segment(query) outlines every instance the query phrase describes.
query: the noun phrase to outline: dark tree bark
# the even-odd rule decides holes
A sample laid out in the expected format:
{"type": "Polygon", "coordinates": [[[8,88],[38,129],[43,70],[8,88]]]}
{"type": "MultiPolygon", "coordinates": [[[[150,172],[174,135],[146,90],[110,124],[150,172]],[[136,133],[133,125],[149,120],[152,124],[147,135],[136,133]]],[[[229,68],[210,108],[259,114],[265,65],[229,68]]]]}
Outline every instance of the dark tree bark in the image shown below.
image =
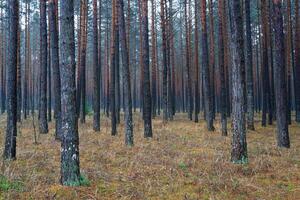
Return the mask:
{"type": "Polygon", "coordinates": [[[40,0],[40,93],[39,106],[40,104],[39,113],[40,113],[39,118],[39,130],[41,134],[45,134],[48,133],[47,112],[47,32],[46,11],[46,0],[40,0]]]}
{"type": "MultiPolygon", "coordinates": [[[[22,104],[22,96],[21,83],[22,79],[21,74],[21,46],[20,29],[20,22],[18,25],[17,46],[17,121],[20,122],[21,122],[21,118],[22,104]]],[[[18,7],[17,9],[19,10],[20,8],[18,7]]]]}
{"type": "Polygon", "coordinates": [[[273,21],[275,40],[275,68],[274,72],[275,82],[276,108],[277,118],[277,143],[279,147],[283,147],[288,148],[290,147],[289,135],[287,115],[286,116],[287,110],[287,99],[285,69],[284,42],[283,23],[282,8],[282,4],[280,0],[273,0],[273,7],[274,23],[273,21]]]}
{"type": "Polygon", "coordinates": [[[80,94],[78,101],[79,101],[80,121],[81,123],[85,123],[86,111],[86,61],[87,41],[87,13],[87,4],[88,4],[87,0],[81,0],[81,7],[80,26],[80,47],[79,51],[80,51],[79,57],[80,55],[80,60],[79,64],[80,70],[79,77],[80,83],[78,87],[77,88],[77,92],[81,93],[80,94]]]}
{"type": "Polygon", "coordinates": [[[262,0],[261,3],[261,10],[262,16],[261,20],[262,26],[262,64],[261,68],[262,94],[262,126],[266,126],[267,120],[267,114],[269,111],[269,116],[271,112],[270,107],[271,100],[270,95],[271,97],[270,90],[270,79],[269,74],[270,76],[269,69],[269,60],[270,62],[268,51],[269,50],[268,43],[268,35],[269,37],[268,24],[269,19],[268,16],[268,6],[267,1],[269,0],[262,0]]]}
{"type": "Polygon", "coordinates": [[[61,93],[62,136],[61,151],[61,184],[69,186],[76,186],[80,185],[80,177],[79,154],[79,148],[78,125],[76,111],[76,101],[75,68],[75,53],[74,30],[74,4],[73,0],[66,1],[62,0],[60,3],[60,14],[61,12],[60,21],[61,33],[60,37],[61,45],[61,86],[62,84],[61,93]]]}
{"type": "Polygon", "coordinates": [[[199,122],[199,118],[198,117],[200,109],[199,108],[200,99],[199,86],[199,49],[198,42],[199,44],[198,29],[198,7],[199,1],[197,4],[197,0],[195,0],[195,59],[195,83],[194,81],[195,87],[194,97],[195,99],[195,106],[194,113],[195,117],[194,119],[197,124],[199,122]]]}
{"type": "Polygon", "coordinates": [[[219,30],[219,65],[220,81],[220,85],[221,89],[220,93],[220,103],[221,123],[221,128],[222,134],[223,136],[227,136],[227,113],[226,94],[226,89],[224,64],[225,60],[224,53],[224,46],[223,27],[223,20],[222,20],[224,17],[224,0],[219,0],[218,3],[219,8],[218,6],[219,22],[219,26],[218,24],[219,30]]]}
{"type": "Polygon", "coordinates": [[[253,72],[252,51],[252,47],[251,26],[251,18],[250,1],[246,0],[244,2],[245,10],[245,14],[246,34],[246,38],[245,42],[246,48],[246,54],[245,58],[246,62],[246,72],[247,92],[247,128],[250,130],[254,130],[254,100],[253,79],[253,72]]]}
{"type": "Polygon", "coordinates": [[[160,2],[161,12],[161,21],[162,39],[162,50],[163,56],[162,60],[163,70],[162,84],[163,88],[162,87],[163,109],[163,118],[164,122],[167,122],[168,120],[168,102],[167,85],[168,77],[167,56],[167,47],[166,40],[167,42],[166,27],[166,22],[165,9],[166,5],[165,4],[165,0],[161,0],[160,2]]]}
{"type": "Polygon", "coordinates": [[[148,1],[146,0],[142,0],[142,17],[141,15],[142,23],[142,37],[141,39],[143,51],[142,57],[143,73],[144,77],[143,88],[143,93],[144,103],[143,108],[144,112],[144,137],[148,138],[153,136],[152,135],[152,127],[151,100],[150,80],[149,63],[149,37],[148,32],[149,34],[148,25],[148,1]]]}
{"type": "Polygon", "coordinates": [[[207,35],[206,14],[206,0],[202,0],[201,9],[201,20],[202,40],[202,60],[203,82],[205,110],[206,117],[205,117],[207,124],[207,129],[210,131],[214,131],[215,129],[213,125],[213,118],[214,116],[212,98],[212,92],[210,84],[211,82],[210,77],[210,73],[208,55],[208,48],[207,35]]]}
{"type": "Polygon", "coordinates": [[[214,35],[214,21],[213,12],[214,14],[213,8],[213,4],[212,0],[209,0],[209,19],[210,29],[209,33],[210,47],[209,63],[210,71],[211,91],[211,98],[212,106],[213,118],[215,118],[216,107],[215,102],[215,63],[215,54],[214,35]]]}
{"type": "Polygon", "coordinates": [[[125,144],[129,146],[132,146],[134,142],[133,141],[133,130],[132,109],[131,88],[130,80],[129,59],[129,54],[128,50],[126,32],[125,25],[124,8],[124,4],[123,0],[118,0],[119,2],[119,13],[120,37],[122,53],[123,73],[123,79],[125,94],[124,92],[125,116],[125,144]]]}
{"type": "Polygon", "coordinates": [[[295,3],[295,20],[296,18],[295,27],[295,100],[296,118],[296,122],[300,123],[300,89],[299,91],[300,85],[300,19],[299,4],[299,0],[296,0],[295,3]]]}
{"type": "Polygon", "coordinates": [[[192,87],[190,63],[190,54],[191,56],[190,47],[190,30],[188,29],[192,28],[189,26],[190,22],[190,16],[188,16],[188,11],[187,4],[188,4],[187,0],[185,0],[184,14],[185,22],[185,27],[186,47],[186,56],[185,60],[186,64],[186,79],[187,83],[186,88],[186,94],[188,103],[187,103],[189,107],[188,108],[188,116],[190,120],[192,120],[193,108],[192,101],[193,103],[192,96],[192,87]]]}
{"type": "Polygon", "coordinates": [[[156,23],[156,5],[154,1],[155,0],[151,0],[151,16],[152,20],[151,27],[151,38],[152,42],[151,53],[151,60],[152,78],[151,89],[152,95],[151,93],[152,99],[152,116],[156,118],[157,101],[156,102],[157,96],[157,83],[156,79],[157,71],[157,65],[156,60],[157,62],[156,55],[156,23]]]}
{"type": "Polygon", "coordinates": [[[116,61],[116,49],[115,51],[116,45],[116,24],[117,10],[116,3],[117,5],[117,0],[113,0],[112,9],[112,18],[111,45],[110,65],[110,86],[109,90],[110,96],[110,101],[111,121],[111,128],[112,126],[111,133],[112,135],[116,135],[117,134],[117,130],[116,123],[117,123],[116,118],[116,107],[115,88],[116,75],[115,77],[116,61]]]}
{"type": "Polygon", "coordinates": [[[19,17],[18,4],[18,0],[8,0],[7,3],[8,9],[7,9],[9,28],[8,40],[9,46],[8,44],[7,65],[7,124],[5,142],[4,155],[4,159],[9,160],[16,159],[16,147],[17,125],[17,41],[19,17]]]}
{"type": "Polygon", "coordinates": [[[244,50],[243,27],[243,18],[241,10],[240,0],[231,0],[230,2],[231,26],[231,45],[232,61],[233,59],[232,66],[232,131],[233,135],[231,156],[231,160],[233,163],[242,164],[248,162],[247,148],[246,135],[246,122],[245,118],[246,106],[246,95],[245,72],[245,64],[244,55],[243,48],[244,50]]]}
{"type": "Polygon", "coordinates": [[[61,137],[61,88],[60,71],[59,62],[58,31],[58,27],[57,23],[58,17],[56,12],[57,6],[58,8],[57,2],[58,4],[57,0],[49,0],[49,15],[50,23],[49,27],[50,31],[50,36],[51,66],[53,74],[53,78],[54,98],[54,116],[56,123],[56,127],[55,131],[56,139],[60,139],[61,137]]]}
{"type": "Polygon", "coordinates": [[[291,90],[291,73],[293,65],[292,58],[293,58],[292,39],[292,26],[291,7],[291,0],[287,0],[286,22],[286,45],[285,43],[286,49],[286,62],[287,80],[287,115],[289,124],[291,124],[291,107],[293,96],[291,90]]]}
{"type": "Polygon", "coordinates": [[[98,59],[98,14],[97,10],[98,8],[97,4],[97,0],[93,0],[93,108],[94,112],[93,121],[93,127],[94,131],[100,131],[100,82],[99,80],[100,74],[98,59]]]}

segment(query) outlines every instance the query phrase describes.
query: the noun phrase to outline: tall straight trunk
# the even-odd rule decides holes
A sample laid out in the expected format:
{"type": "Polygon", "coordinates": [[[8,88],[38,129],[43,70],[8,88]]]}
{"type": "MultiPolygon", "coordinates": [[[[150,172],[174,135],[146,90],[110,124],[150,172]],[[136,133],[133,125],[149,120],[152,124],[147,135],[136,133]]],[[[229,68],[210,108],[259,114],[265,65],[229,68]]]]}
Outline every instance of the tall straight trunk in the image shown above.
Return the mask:
{"type": "Polygon", "coordinates": [[[115,91],[116,89],[115,96],[116,116],[116,120],[119,125],[120,121],[120,97],[121,93],[120,86],[120,54],[119,33],[119,23],[118,14],[119,8],[118,10],[119,4],[117,0],[116,4],[117,8],[116,9],[116,36],[115,57],[115,77],[116,75],[115,82],[115,91]]]}
{"type": "Polygon", "coordinates": [[[204,97],[205,109],[206,117],[205,117],[207,124],[207,129],[210,131],[214,131],[215,129],[213,125],[213,118],[214,116],[212,98],[212,92],[210,84],[211,82],[210,77],[210,73],[208,55],[208,48],[207,35],[206,14],[206,0],[202,0],[201,9],[201,19],[202,39],[202,61],[203,81],[204,97]]]}
{"type": "MultiPolygon", "coordinates": [[[[20,37],[21,32],[20,27],[20,22],[18,25],[17,46],[17,121],[20,122],[21,122],[21,118],[22,104],[22,94],[21,83],[22,79],[21,74],[22,74],[21,69],[21,35],[20,37]]],[[[20,10],[20,8],[19,7],[16,9],[20,10]]],[[[19,4],[17,5],[19,6],[19,4]]]]}
{"type": "Polygon", "coordinates": [[[151,53],[151,60],[152,78],[151,90],[152,102],[152,116],[155,117],[156,117],[156,111],[157,105],[156,107],[157,100],[156,102],[157,96],[157,89],[156,76],[157,72],[156,53],[156,24],[155,26],[156,20],[156,5],[154,1],[155,0],[151,0],[151,38],[152,42],[151,53]]]}
{"type": "MultiPolygon", "coordinates": [[[[1,20],[1,24],[0,25],[1,29],[0,36],[0,45],[1,43],[0,50],[0,82],[1,86],[0,87],[0,95],[1,99],[0,100],[1,113],[2,115],[5,111],[5,82],[4,78],[5,74],[4,65],[5,60],[4,57],[5,50],[4,49],[5,44],[4,41],[5,41],[4,36],[4,20],[1,20]]],[[[3,1],[5,0],[1,0],[0,9],[1,9],[0,14],[1,19],[3,19],[3,12],[4,8],[3,7],[3,1]]]]}
{"type": "Polygon", "coordinates": [[[275,45],[275,65],[274,76],[276,80],[275,83],[276,106],[277,120],[277,143],[279,147],[283,147],[287,148],[291,147],[290,146],[287,115],[286,116],[287,110],[287,99],[285,70],[284,53],[284,42],[283,23],[282,8],[282,4],[280,0],[273,0],[273,10],[274,20],[273,27],[274,25],[275,45]]]}
{"type": "Polygon", "coordinates": [[[268,8],[268,30],[268,45],[269,51],[268,49],[269,59],[269,70],[270,68],[269,77],[269,93],[268,108],[269,106],[268,115],[268,124],[271,125],[273,124],[273,120],[275,111],[275,105],[274,78],[274,72],[273,74],[274,69],[273,52],[273,42],[272,25],[272,21],[271,17],[272,13],[271,14],[272,5],[272,1],[270,0],[268,0],[268,4],[267,2],[268,8]]]}
{"type": "Polygon", "coordinates": [[[262,94],[262,126],[266,126],[267,118],[267,113],[269,109],[270,95],[270,89],[269,72],[269,68],[268,47],[268,12],[267,1],[269,0],[262,0],[261,3],[261,11],[262,15],[261,19],[262,23],[262,64],[261,68],[262,94]]]}
{"type": "Polygon", "coordinates": [[[32,96],[27,94],[30,93],[28,86],[30,83],[30,78],[29,80],[30,73],[29,75],[30,59],[30,30],[29,30],[30,28],[29,23],[30,25],[29,16],[30,16],[29,12],[30,6],[28,1],[26,1],[25,19],[25,61],[24,78],[23,83],[24,81],[23,92],[23,113],[25,121],[27,118],[28,101],[28,97],[32,98],[32,96]]]}
{"type": "Polygon", "coordinates": [[[39,106],[40,104],[39,113],[40,113],[39,118],[39,132],[43,134],[48,133],[47,112],[47,32],[46,11],[46,0],[40,0],[40,93],[39,106]]]}
{"type": "MultiPolygon", "coordinates": [[[[5,46],[6,48],[7,44],[6,38],[7,40],[6,34],[5,27],[7,23],[6,24],[4,20],[2,20],[2,40],[3,41],[2,45],[2,60],[1,77],[1,88],[3,96],[2,94],[1,97],[1,113],[5,113],[6,109],[7,97],[6,85],[7,79],[6,75],[7,71],[6,63],[7,57],[7,52],[5,46]]],[[[4,8],[2,7],[1,8],[3,13],[4,8]]],[[[4,14],[3,15],[4,17],[4,14]]]]}
{"type": "Polygon", "coordinates": [[[219,0],[218,5],[218,12],[219,18],[219,22],[218,26],[219,30],[219,45],[218,47],[219,51],[218,56],[219,54],[219,65],[220,81],[220,85],[221,89],[220,93],[220,103],[221,123],[221,128],[222,134],[223,136],[227,136],[227,113],[226,94],[226,89],[224,63],[225,63],[224,46],[223,28],[223,24],[224,6],[224,0],[219,0]]]}
{"type": "Polygon", "coordinates": [[[98,11],[97,0],[93,0],[93,109],[94,113],[93,118],[93,127],[94,131],[100,131],[100,84],[99,78],[100,74],[99,72],[98,53],[98,11]]]}
{"type": "Polygon", "coordinates": [[[194,90],[195,90],[194,94],[195,102],[195,108],[194,113],[195,117],[194,119],[197,124],[199,121],[198,114],[199,116],[199,103],[200,99],[199,86],[199,45],[198,28],[198,5],[197,0],[195,0],[195,31],[194,35],[195,39],[195,57],[194,55],[195,63],[195,83],[194,81],[195,86],[194,90]]]}
{"type": "Polygon", "coordinates": [[[295,17],[296,21],[295,28],[295,76],[295,100],[296,118],[296,122],[300,123],[300,89],[299,91],[300,85],[300,19],[299,4],[299,0],[295,0],[295,17]]]}
{"type": "Polygon", "coordinates": [[[210,57],[209,61],[211,82],[211,97],[212,105],[213,117],[215,118],[216,107],[215,102],[215,53],[214,34],[214,18],[213,4],[212,0],[209,0],[209,14],[210,32],[209,36],[210,42],[210,57]]]}
{"type": "MultiPolygon", "coordinates": [[[[51,41],[50,34],[50,28],[48,29],[48,33],[47,50],[48,55],[47,58],[47,77],[48,75],[47,84],[48,88],[47,89],[48,95],[47,99],[48,117],[47,115],[48,122],[51,122],[52,120],[52,110],[51,106],[52,96],[52,92],[51,90],[52,86],[51,80],[52,82],[51,75],[52,71],[51,66],[51,44],[50,39],[51,41]]],[[[50,18],[48,17],[48,27],[50,27],[50,18]]],[[[49,10],[48,8],[48,12],[49,13],[49,10]]],[[[50,15],[48,14],[48,16],[50,15]]]]}
{"type": "Polygon", "coordinates": [[[245,63],[244,54],[243,23],[243,19],[241,9],[240,0],[230,0],[231,25],[231,50],[233,63],[232,68],[232,125],[233,137],[232,141],[231,162],[239,164],[243,164],[248,162],[247,148],[246,135],[246,121],[245,117],[246,107],[246,95],[245,72],[245,63]]]}
{"type": "MultiPolygon", "coordinates": [[[[97,80],[99,80],[99,87],[100,93],[99,101],[101,102],[98,102],[100,107],[99,108],[99,116],[101,111],[101,106],[104,107],[104,81],[102,69],[102,2],[100,1],[98,5],[98,59],[99,77],[101,77],[97,80]]],[[[99,117],[99,124],[100,122],[100,115],[99,117]]]]}
{"type": "Polygon", "coordinates": [[[69,186],[77,186],[81,184],[80,172],[79,153],[79,148],[78,125],[76,111],[76,99],[75,68],[75,51],[74,28],[74,4],[73,0],[66,1],[60,1],[60,22],[61,32],[60,36],[61,48],[61,87],[61,110],[63,111],[61,114],[62,120],[61,165],[61,184],[69,186]]]}
{"type": "Polygon", "coordinates": [[[287,80],[287,97],[290,97],[288,98],[287,99],[287,115],[289,124],[291,124],[291,108],[292,100],[291,83],[291,79],[292,63],[292,39],[292,30],[291,7],[291,0],[287,0],[286,22],[286,62],[287,80]]]}
{"type": "Polygon", "coordinates": [[[58,6],[58,4],[57,0],[50,0],[49,3],[49,15],[50,23],[49,27],[50,31],[50,36],[51,66],[53,74],[54,104],[54,116],[56,125],[55,130],[56,139],[60,139],[61,137],[61,85],[61,81],[60,72],[59,61],[58,30],[57,22],[58,18],[56,10],[58,6]]]}
{"type": "Polygon", "coordinates": [[[87,14],[87,4],[88,4],[87,0],[81,0],[82,12],[80,20],[80,30],[81,28],[80,37],[80,63],[80,87],[76,90],[81,93],[79,101],[80,101],[80,121],[81,123],[85,123],[86,111],[86,61],[87,41],[87,14]]]}
{"type": "Polygon", "coordinates": [[[246,70],[247,100],[247,128],[250,130],[254,130],[254,100],[253,79],[253,72],[252,51],[252,46],[251,25],[251,18],[250,1],[245,0],[244,2],[245,10],[245,14],[246,34],[246,38],[245,42],[246,48],[246,54],[245,58],[246,62],[246,70]]]}
{"type": "Polygon", "coordinates": [[[142,37],[141,39],[143,51],[142,57],[143,73],[144,77],[143,88],[143,93],[144,103],[143,108],[144,112],[144,137],[148,138],[153,136],[152,135],[152,128],[151,101],[150,78],[149,65],[149,37],[148,32],[149,34],[148,25],[148,1],[146,0],[142,0],[142,17],[141,15],[142,23],[142,37]]]}
{"type": "Polygon", "coordinates": [[[7,124],[5,140],[4,159],[7,160],[16,159],[16,147],[17,125],[17,40],[19,19],[18,0],[8,0],[7,3],[8,8],[7,11],[8,20],[9,28],[8,40],[9,46],[8,44],[7,65],[7,120],[7,124]]]}
{"type": "Polygon", "coordinates": [[[165,0],[161,0],[160,2],[161,12],[161,21],[162,39],[162,52],[163,56],[162,60],[163,70],[162,84],[163,88],[162,87],[163,92],[162,96],[163,100],[163,121],[166,122],[167,122],[168,118],[168,104],[167,83],[168,79],[167,74],[168,76],[167,59],[167,46],[166,42],[167,38],[166,31],[166,25],[165,6],[166,8],[165,0]]]}
{"type": "Polygon", "coordinates": [[[188,116],[191,121],[192,119],[193,106],[192,103],[192,87],[191,78],[190,59],[190,54],[191,56],[190,47],[190,37],[189,24],[190,20],[188,14],[187,4],[188,4],[187,0],[185,2],[184,12],[185,23],[185,27],[186,45],[186,56],[185,60],[186,64],[186,79],[187,83],[186,87],[187,99],[189,107],[188,112],[188,116]]]}
{"type": "Polygon", "coordinates": [[[117,133],[116,122],[117,124],[116,118],[116,114],[115,87],[116,89],[115,84],[116,78],[115,74],[116,64],[116,49],[115,51],[116,45],[116,27],[117,7],[117,0],[113,0],[112,9],[112,18],[111,45],[110,64],[110,87],[109,91],[110,95],[110,101],[111,121],[111,128],[112,126],[111,133],[112,135],[116,135],[117,133]]]}
{"type": "Polygon", "coordinates": [[[169,24],[170,30],[170,53],[171,73],[171,88],[170,86],[171,94],[171,100],[170,98],[171,103],[170,118],[173,119],[173,117],[175,114],[176,110],[175,91],[176,84],[175,83],[175,75],[176,71],[175,56],[176,56],[175,45],[174,46],[176,34],[174,31],[173,25],[174,19],[174,13],[175,13],[173,9],[173,0],[169,0],[169,10],[170,20],[169,24]]]}
{"type": "Polygon", "coordinates": [[[131,89],[130,78],[129,57],[129,56],[126,33],[125,25],[124,8],[124,4],[123,0],[118,0],[119,2],[119,10],[118,15],[119,13],[120,33],[120,37],[122,53],[123,73],[123,77],[124,89],[126,92],[124,93],[125,97],[124,96],[125,110],[125,144],[129,146],[132,146],[134,142],[133,141],[133,130],[132,109],[131,89]]]}

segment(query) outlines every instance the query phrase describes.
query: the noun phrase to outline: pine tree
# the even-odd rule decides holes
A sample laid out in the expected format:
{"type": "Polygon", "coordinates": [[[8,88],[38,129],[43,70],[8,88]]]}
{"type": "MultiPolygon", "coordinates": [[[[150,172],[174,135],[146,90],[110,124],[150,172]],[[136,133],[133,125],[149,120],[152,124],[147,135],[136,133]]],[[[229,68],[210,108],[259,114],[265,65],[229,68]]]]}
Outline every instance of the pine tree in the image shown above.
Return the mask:
{"type": "Polygon", "coordinates": [[[60,22],[61,32],[60,36],[61,48],[61,69],[61,103],[61,107],[64,112],[61,113],[62,117],[61,159],[61,184],[68,186],[76,186],[80,185],[79,149],[78,125],[76,112],[75,77],[75,56],[74,27],[74,4],[73,0],[69,0],[67,1],[60,1],[60,22]]]}

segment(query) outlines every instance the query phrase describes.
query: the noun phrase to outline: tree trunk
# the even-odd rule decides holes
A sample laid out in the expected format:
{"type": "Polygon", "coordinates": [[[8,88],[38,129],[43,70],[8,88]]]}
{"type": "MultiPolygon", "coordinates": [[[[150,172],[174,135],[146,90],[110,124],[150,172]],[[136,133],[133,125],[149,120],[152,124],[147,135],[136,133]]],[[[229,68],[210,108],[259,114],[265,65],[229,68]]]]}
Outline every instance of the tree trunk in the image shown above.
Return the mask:
{"type": "Polygon", "coordinates": [[[7,124],[5,141],[4,158],[6,160],[16,159],[16,147],[17,125],[17,44],[19,17],[18,4],[18,0],[8,0],[7,3],[8,8],[7,10],[8,14],[9,32],[8,36],[8,40],[9,46],[8,44],[7,67],[8,71],[7,72],[7,124]]]}
{"type": "Polygon", "coordinates": [[[93,109],[94,113],[93,118],[93,127],[94,131],[100,131],[100,90],[99,83],[100,83],[99,79],[100,75],[99,71],[98,54],[98,14],[97,10],[98,8],[97,4],[97,0],[93,0],[93,109]]]}
{"type": "Polygon", "coordinates": [[[279,147],[283,147],[287,148],[291,147],[290,146],[287,115],[286,116],[287,110],[287,99],[285,70],[284,53],[284,40],[283,25],[282,8],[282,4],[280,0],[273,0],[273,8],[274,22],[273,27],[274,25],[275,45],[275,68],[274,73],[275,81],[276,108],[277,118],[277,143],[279,147]]]}
{"type": "Polygon", "coordinates": [[[60,37],[61,45],[61,87],[61,108],[62,122],[61,165],[61,184],[68,186],[76,186],[80,185],[80,181],[79,150],[78,124],[77,120],[76,109],[76,99],[75,68],[75,55],[74,26],[74,4],[73,0],[67,1],[60,1],[60,14],[61,12],[60,21],[61,33],[60,37]]]}
{"type": "Polygon", "coordinates": [[[201,13],[201,18],[202,38],[202,60],[203,82],[204,96],[205,110],[206,116],[205,118],[207,123],[207,127],[208,131],[214,131],[215,129],[213,125],[213,118],[214,116],[212,98],[212,92],[210,84],[211,82],[210,77],[210,73],[208,55],[207,31],[206,18],[206,0],[202,0],[201,13]]]}
{"type": "Polygon", "coordinates": [[[118,0],[119,2],[119,13],[120,33],[120,37],[122,53],[123,73],[123,78],[124,86],[125,94],[124,92],[125,98],[124,96],[125,106],[125,144],[128,146],[132,146],[134,142],[133,141],[133,130],[132,109],[131,88],[130,79],[129,56],[127,42],[126,32],[125,25],[124,8],[124,4],[123,0],[118,0]]]}
{"type": "MultiPolygon", "coordinates": [[[[224,47],[223,27],[223,20],[219,20],[219,48],[219,65],[220,81],[220,85],[221,89],[220,93],[220,103],[221,123],[221,128],[222,134],[223,136],[227,136],[227,113],[226,94],[226,89],[224,63],[225,62],[224,47]]],[[[219,13],[218,11],[219,17],[219,19],[223,19],[224,17],[224,0],[219,0],[218,5],[219,13]]]]}
{"type": "Polygon", "coordinates": [[[110,101],[111,121],[111,127],[112,125],[111,133],[112,135],[116,135],[117,134],[116,121],[116,108],[115,88],[116,75],[115,77],[116,61],[116,49],[115,51],[116,45],[116,25],[117,9],[116,5],[117,3],[116,1],[118,0],[113,0],[112,9],[112,18],[111,45],[110,64],[110,101]]]}
{"type": "Polygon", "coordinates": [[[245,0],[244,2],[245,6],[245,14],[246,34],[246,39],[245,43],[246,47],[246,54],[245,58],[246,62],[246,72],[247,92],[247,128],[250,130],[254,130],[254,101],[253,80],[253,72],[252,51],[252,47],[251,26],[251,18],[250,1],[245,0]]]}
{"type": "Polygon", "coordinates": [[[233,59],[232,66],[232,130],[233,138],[232,142],[231,161],[238,164],[243,164],[248,162],[247,148],[246,135],[246,122],[245,118],[246,104],[246,95],[245,72],[244,48],[243,31],[243,19],[241,9],[240,0],[231,0],[230,2],[231,26],[231,45],[232,61],[233,59]]]}
{"type": "Polygon", "coordinates": [[[144,103],[143,108],[144,112],[144,137],[148,138],[153,136],[152,135],[152,127],[151,102],[150,78],[149,65],[149,37],[148,32],[149,34],[148,25],[148,1],[146,0],[142,0],[142,17],[141,15],[142,23],[142,37],[141,39],[143,52],[142,56],[143,74],[144,75],[143,80],[144,78],[143,87],[143,93],[144,103]]]}
{"type": "Polygon", "coordinates": [[[45,134],[48,133],[47,112],[47,32],[46,11],[46,0],[40,0],[40,96],[39,103],[40,107],[39,112],[40,110],[39,121],[39,129],[41,134],[45,134]]]}
{"type": "Polygon", "coordinates": [[[300,123],[300,92],[299,87],[300,89],[300,19],[299,4],[299,0],[295,0],[295,17],[296,21],[295,28],[295,99],[296,117],[296,122],[300,123]]]}
{"type": "Polygon", "coordinates": [[[58,30],[57,21],[58,18],[56,10],[58,6],[57,1],[58,0],[50,0],[49,3],[49,11],[50,27],[49,25],[50,32],[51,62],[51,66],[53,74],[53,78],[54,98],[54,116],[56,123],[55,131],[56,139],[60,139],[61,137],[61,79],[60,75],[59,58],[58,34],[58,30]]]}

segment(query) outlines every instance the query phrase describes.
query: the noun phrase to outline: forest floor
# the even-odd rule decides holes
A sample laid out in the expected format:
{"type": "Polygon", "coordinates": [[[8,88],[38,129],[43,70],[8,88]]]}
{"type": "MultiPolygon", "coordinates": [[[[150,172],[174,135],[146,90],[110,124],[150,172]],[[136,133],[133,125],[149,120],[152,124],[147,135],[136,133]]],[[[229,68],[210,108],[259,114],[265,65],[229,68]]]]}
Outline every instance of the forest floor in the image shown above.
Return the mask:
{"type": "MultiPolygon", "coordinates": [[[[17,140],[17,161],[6,163],[1,160],[0,183],[0,199],[61,199],[65,200],[82,199],[208,199],[236,199],[240,200],[249,199],[278,199],[293,200],[300,199],[300,125],[293,124],[290,129],[291,146],[289,150],[276,148],[276,133],[274,125],[263,128],[256,121],[256,131],[251,131],[247,133],[249,161],[249,165],[238,165],[230,163],[230,151],[231,137],[222,137],[220,131],[212,132],[207,132],[205,124],[203,120],[198,124],[188,121],[186,114],[178,114],[173,121],[164,126],[160,118],[153,120],[153,139],[143,139],[143,124],[140,117],[136,113],[135,118],[134,136],[135,143],[134,147],[129,148],[124,145],[124,126],[123,121],[118,129],[118,136],[112,137],[110,133],[110,127],[108,118],[102,117],[101,132],[95,133],[92,129],[92,119],[90,115],[86,124],[79,124],[80,142],[80,161],[81,173],[88,178],[87,186],[75,187],[64,187],[59,184],[60,170],[60,143],[54,140],[54,123],[49,123],[50,133],[38,137],[38,145],[34,145],[32,122],[31,118],[19,125],[20,130],[17,140]]],[[[0,119],[0,143],[4,144],[5,123],[6,119],[3,115],[0,119]]],[[[215,126],[219,130],[219,120],[215,126]]],[[[0,153],[4,152],[1,145],[0,153]]]]}

